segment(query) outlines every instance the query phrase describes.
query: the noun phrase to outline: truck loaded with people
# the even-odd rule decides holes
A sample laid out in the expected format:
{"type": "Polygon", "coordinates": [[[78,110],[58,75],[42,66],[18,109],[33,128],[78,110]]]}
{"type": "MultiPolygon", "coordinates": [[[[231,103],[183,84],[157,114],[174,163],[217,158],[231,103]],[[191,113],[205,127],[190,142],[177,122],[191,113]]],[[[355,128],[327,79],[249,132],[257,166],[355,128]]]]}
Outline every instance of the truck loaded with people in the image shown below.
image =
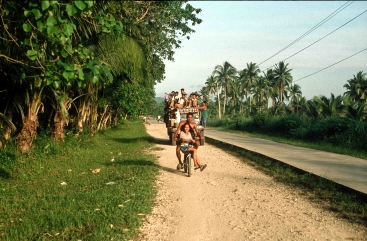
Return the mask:
{"type": "MultiPolygon", "coordinates": [[[[176,131],[181,121],[185,121],[188,113],[193,113],[193,122],[195,122],[197,126],[197,131],[200,133],[195,133],[194,129],[192,131],[196,138],[200,137],[204,137],[204,131],[205,127],[201,124],[200,119],[202,114],[201,112],[206,110],[206,105],[204,100],[201,107],[198,103],[199,96],[195,93],[191,93],[188,97],[183,88],[180,92],[176,91],[172,91],[171,93],[165,93],[165,110],[164,121],[166,125],[167,130],[167,134],[169,138],[171,145],[176,145],[175,134],[176,133],[180,134],[181,130],[176,131]]],[[[205,141],[205,138],[200,138],[200,145],[204,145],[205,141]]]]}

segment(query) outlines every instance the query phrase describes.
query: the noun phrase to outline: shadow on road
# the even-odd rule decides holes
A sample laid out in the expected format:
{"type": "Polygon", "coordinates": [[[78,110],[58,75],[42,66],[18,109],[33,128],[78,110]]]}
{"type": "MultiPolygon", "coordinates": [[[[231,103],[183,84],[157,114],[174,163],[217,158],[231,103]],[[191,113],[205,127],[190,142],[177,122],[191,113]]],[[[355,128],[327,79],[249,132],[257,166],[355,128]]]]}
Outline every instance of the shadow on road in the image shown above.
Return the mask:
{"type": "Polygon", "coordinates": [[[152,138],[154,142],[154,143],[162,145],[170,145],[168,137],[167,139],[161,138],[152,138]]]}
{"type": "Polygon", "coordinates": [[[184,170],[176,170],[175,165],[174,168],[172,168],[164,166],[159,166],[159,170],[160,168],[163,172],[164,171],[177,175],[182,176],[187,176],[187,174],[182,171],[184,170]]]}

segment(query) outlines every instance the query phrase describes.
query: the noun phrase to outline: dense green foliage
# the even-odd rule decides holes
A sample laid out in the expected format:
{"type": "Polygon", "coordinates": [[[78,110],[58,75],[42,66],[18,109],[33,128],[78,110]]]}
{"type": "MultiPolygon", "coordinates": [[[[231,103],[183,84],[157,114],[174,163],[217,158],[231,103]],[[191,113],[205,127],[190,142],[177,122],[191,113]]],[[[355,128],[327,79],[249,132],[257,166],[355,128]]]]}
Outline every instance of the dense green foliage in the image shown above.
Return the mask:
{"type": "Polygon", "coordinates": [[[165,79],[164,60],[174,60],[174,51],[181,46],[181,38],[186,37],[195,32],[189,25],[200,24],[201,20],[195,16],[202,11],[183,1],[154,2],[146,1],[96,1],[90,0],[70,1],[27,0],[23,1],[0,1],[0,16],[2,23],[0,27],[0,79],[0,146],[4,145],[11,137],[16,137],[18,149],[22,151],[29,151],[41,127],[48,130],[53,139],[61,140],[65,138],[64,126],[78,134],[89,128],[93,135],[100,129],[116,124],[119,119],[147,114],[153,105],[155,84],[165,79]]]}
{"type": "Polygon", "coordinates": [[[141,121],[131,122],[127,120],[124,124],[118,125],[109,130],[101,131],[93,138],[82,134],[78,140],[68,135],[64,143],[60,143],[50,140],[46,133],[41,133],[34,148],[28,153],[28,157],[20,154],[12,155],[0,149],[0,158],[5,161],[0,163],[0,240],[126,240],[135,239],[145,214],[150,213],[154,200],[155,194],[154,181],[158,172],[156,157],[146,152],[154,143],[146,132],[141,121]]]}
{"type": "Polygon", "coordinates": [[[348,118],[341,118],[339,117],[323,119],[312,119],[307,117],[294,114],[273,117],[260,113],[251,118],[237,116],[237,117],[217,119],[212,119],[208,121],[208,125],[215,127],[220,127],[252,133],[259,133],[274,136],[279,136],[286,138],[299,139],[306,142],[317,142],[328,143],[337,146],[349,147],[351,149],[362,151],[366,151],[365,144],[367,141],[367,123],[348,118]]]}

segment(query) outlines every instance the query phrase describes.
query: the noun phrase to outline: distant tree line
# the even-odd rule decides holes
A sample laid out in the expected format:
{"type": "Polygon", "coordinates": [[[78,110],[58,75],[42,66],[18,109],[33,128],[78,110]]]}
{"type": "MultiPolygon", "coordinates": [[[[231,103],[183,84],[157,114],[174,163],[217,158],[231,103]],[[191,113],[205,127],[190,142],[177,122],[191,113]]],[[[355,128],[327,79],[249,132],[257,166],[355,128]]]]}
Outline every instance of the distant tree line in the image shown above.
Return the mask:
{"type": "Polygon", "coordinates": [[[353,143],[363,149],[363,145],[367,140],[367,74],[360,70],[342,86],[346,89],[345,94],[336,96],[331,93],[330,97],[322,96],[316,96],[309,100],[302,96],[301,86],[293,83],[292,70],[283,61],[276,64],[274,69],[269,69],[262,73],[256,63],[249,62],[244,69],[238,70],[227,61],[222,65],[216,66],[212,73],[207,79],[204,86],[200,91],[203,98],[208,100],[208,105],[211,115],[209,125],[216,126],[226,126],[232,129],[261,132],[271,134],[277,134],[311,140],[328,140],[339,144],[344,143],[353,143]]]}
{"type": "Polygon", "coordinates": [[[218,65],[207,79],[204,87],[200,90],[201,96],[216,103],[216,115],[218,118],[235,114],[249,117],[261,112],[267,113],[271,116],[292,113],[314,117],[348,117],[364,121],[367,119],[367,111],[366,107],[367,101],[367,82],[366,73],[360,71],[349,80],[347,80],[345,85],[346,91],[343,95],[335,96],[333,93],[329,98],[325,96],[315,96],[313,99],[309,100],[302,96],[301,86],[293,83],[292,70],[283,61],[276,64],[274,69],[269,69],[263,73],[256,64],[251,62],[242,70],[238,70],[227,61],[222,65],[218,65]]]}

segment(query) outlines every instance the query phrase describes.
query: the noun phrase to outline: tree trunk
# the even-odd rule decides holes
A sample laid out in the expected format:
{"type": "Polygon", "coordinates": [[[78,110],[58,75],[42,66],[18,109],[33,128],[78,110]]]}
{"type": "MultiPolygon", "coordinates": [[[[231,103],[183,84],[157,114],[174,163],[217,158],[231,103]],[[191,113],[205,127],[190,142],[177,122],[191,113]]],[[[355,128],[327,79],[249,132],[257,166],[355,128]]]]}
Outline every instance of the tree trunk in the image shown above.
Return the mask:
{"type": "Polygon", "coordinates": [[[90,126],[91,132],[90,136],[95,136],[95,135],[97,131],[97,125],[98,115],[97,106],[95,103],[95,106],[91,107],[91,111],[90,118],[91,116],[90,126]]]}
{"type": "Polygon", "coordinates": [[[218,104],[218,114],[219,116],[218,115],[219,119],[221,119],[221,115],[220,102],[219,89],[217,89],[217,96],[218,100],[217,98],[218,104]]]}
{"type": "Polygon", "coordinates": [[[60,110],[58,110],[55,115],[54,118],[54,122],[52,128],[52,133],[51,135],[53,140],[63,141],[65,137],[64,130],[65,121],[62,114],[60,110]]]}
{"type": "Polygon", "coordinates": [[[41,108],[42,103],[41,103],[39,94],[35,94],[37,95],[33,97],[28,107],[27,114],[23,119],[23,125],[22,129],[16,138],[16,145],[18,150],[24,153],[28,151],[32,148],[33,142],[37,135],[37,129],[39,125],[38,118],[38,114],[40,106],[41,108]]]}
{"type": "MultiPolygon", "coordinates": [[[[60,107],[56,110],[56,113],[54,117],[54,121],[53,123],[51,137],[55,140],[59,141],[63,141],[65,137],[64,128],[68,123],[68,113],[64,113],[63,112],[62,106],[58,106],[60,107]]],[[[68,99],[68,95],[66,93],[64,97],[64,102],[61,104],[65,107],[64,111],[68,112],[71,106],[68,99]]]]}
{"type": "Polygon", "coordinates": [[[104,111],[101,116],[99,122],[97,126],[97,130],[100,130],[101,128],[101,126],[104,120],[105,116],[107,112],[108,105],[106,105],[104,109],[104,111]]]}
{"type": "Polygon", "coordinates": [[[108,112],[108,113],[105,117],[103,121],[103,128],[106,129],[107,129],[107,124],[110,120],[110,124],[111,123],[110,119],[111,120],[112,113],[110,112],[108,112]]]}
{"type": "Polygon", "coordinates": [[[78,120],[77,122],[78,134],[83,132],[84,130],[84,126],[86,122],[88,115],[89,117],[90,109],[89,105],[90,106],[88,102],[83,102],[83,103],[79,109],[78,110],[78,120]]]}
{"type": "Polygon", "coordinates": [[[225,114],[226,100],[226,91],[224,91],[224,95],[223,108],[223,117],[225,114]]]}

